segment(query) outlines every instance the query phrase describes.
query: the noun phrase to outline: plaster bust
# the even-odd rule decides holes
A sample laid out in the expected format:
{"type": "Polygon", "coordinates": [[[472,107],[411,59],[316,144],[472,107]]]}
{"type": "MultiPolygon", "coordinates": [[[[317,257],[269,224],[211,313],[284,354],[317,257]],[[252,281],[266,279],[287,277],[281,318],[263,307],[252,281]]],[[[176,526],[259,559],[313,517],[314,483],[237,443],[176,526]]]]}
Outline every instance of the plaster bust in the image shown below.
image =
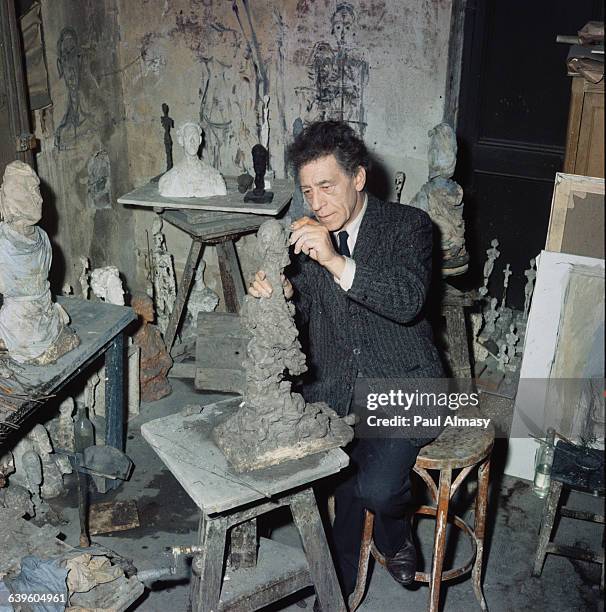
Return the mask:
{"type": "Polygon", "coordinates": [[[0,309],[0,348],[7,349],[10,357],[20,363],[30,362],[42,365],[53,362],[63,354],[76,347],[80,341],[66,326],[70,318],[62,307],[52,302],[48,277],[52,256],[50,242],[46,233],[36,225],[42,217],[42,200],[39,187],[39,178],[30,166],[20,161],[14,161],[6,167],[0,192],[0,291],[4,300],[0,309]]]}
{"type": "Polygon", "coordinates": [[[198,150],[202,141],[202,131],[199,125],[193,122],[188,122],[179,127],[176,133],[178,144],[184,148],[184,158],[159,179],[159,194],[165,197],[195,197],[199,198],[227,194],[225,182],[219,171],[215,169],[198,157],[198,150]]]}

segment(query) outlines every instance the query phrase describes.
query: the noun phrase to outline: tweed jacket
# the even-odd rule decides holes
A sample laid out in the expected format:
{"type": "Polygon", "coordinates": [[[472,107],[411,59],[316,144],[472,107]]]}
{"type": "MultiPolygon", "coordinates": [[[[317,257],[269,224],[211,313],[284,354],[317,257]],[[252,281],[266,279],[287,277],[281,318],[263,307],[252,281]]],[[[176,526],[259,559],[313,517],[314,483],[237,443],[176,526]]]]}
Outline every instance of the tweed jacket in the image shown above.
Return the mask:
{"type": "Polygon", "coordinates": [[[439,378],[444,376],[439,356],[433,341],[432,331],[422,312],[431,276],[432,248],[432,223],[429,216],[421,210],[407,205],[383,202],[369,194],[367,208],[361,223],[352,257],[357,265],[353,284],[347,292],[342,289],[327,270],[303,254],[296,263],[296,272],[289,277],[295,289],[295,301],[299,322],[306,326],[301,336],[307,335],[306,350],[309,370],[302,393],[308,402],[324,401],[341,415],[348,413],[357,377],[382,378],[439,378]]]}

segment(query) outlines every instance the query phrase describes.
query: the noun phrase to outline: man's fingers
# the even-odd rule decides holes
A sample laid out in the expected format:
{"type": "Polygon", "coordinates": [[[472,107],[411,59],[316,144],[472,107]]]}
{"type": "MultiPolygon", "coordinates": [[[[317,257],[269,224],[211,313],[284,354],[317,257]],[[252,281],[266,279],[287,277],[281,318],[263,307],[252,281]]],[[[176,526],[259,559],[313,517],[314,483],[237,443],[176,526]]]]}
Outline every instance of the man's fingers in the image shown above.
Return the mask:
{"type": "Polygon", "coordinates": [[[316,223],[318,222],[314,220],[309,217],[305,216],[304,216],[293,222],[290,227],[293,230],[299,229],[305,225],[310,224],[316,223]]]}

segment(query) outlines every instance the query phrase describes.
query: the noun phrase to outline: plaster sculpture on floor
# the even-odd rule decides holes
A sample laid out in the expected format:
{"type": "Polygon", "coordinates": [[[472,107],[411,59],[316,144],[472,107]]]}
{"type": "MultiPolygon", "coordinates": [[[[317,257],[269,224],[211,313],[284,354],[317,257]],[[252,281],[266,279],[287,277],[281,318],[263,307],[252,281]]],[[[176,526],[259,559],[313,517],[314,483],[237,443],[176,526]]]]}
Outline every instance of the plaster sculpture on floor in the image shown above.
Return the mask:
{"type": "Polygon", "coordinates": [[[465,245],[465,224],[463,218],[463,190],[452,178],[456,164],[457,148],[456,138],[453,128],[446,123],[440,123],[428,132],[430,140],[428,157],[429,165],[429,179],[410,203],[427,211],[440,230],[442,254],[442,269],[445,276],[462,274],[467,270],[469,258],[465,245]]]}
{"type": "MultiPolygon", "coordinates": [[[[286,370],[292,377],[306,371],[305,357],[302,353],[294,320],[294,305],[286,300],[282,291],[274,290],[270,298],[257,298],[247,295],[241,314],[244,326],[252,336],[248,344],[244,364],[246,372],[246,383],[243,401],[237,411],[213,430],[214,440],[237,472],[254,470],[347,444],[354,437],[351,427],[324,403],[307,404],[301,395],[291,392],[291,383],[284,379],[286,370]]],[[[288,235],[279,221],[269,220],[262,224],[257,235],[257,247],[260,267],[273,287],[282,287],[282,271],[289,264],[288,247],[288,235]]]]}
{"type": "Polygon", "coordinates": [[[528,317],[532,296],[534,289],[534,285],[536,277],[536,261],[534,257],[530,261],[530,268],[525,271],[524,274],[527,279],[524,292],[525,292],[524,315],[524,319],[528,317]]]}
{"type": "Polygon", "coordinates": [[[42,199],[39,188],[39,178],[30,166],[20,161],[15,161],[7,165],[0,191],[0,289],[3,301],[0,311],[0,349],[7,348],[10,358],[19,363],[50,364],[79,345],[79,340],[76,334],[67,327],[70,318],[60,305],[53,303],[48,278],[52,257],[50,242],[46,233],[36,225],[42,217],[42,199]]]}
{"type": "Polygon", "coordinates": [[[491,241],[491,248],[487,249],[486,253],[487,255],[487,259],[484,265],[483,272],[483,276],[484,280],[483,285],[480,289],[479,292],[482,297],[486,296],[488,292],[488,283],[493,270],[496,259],[500,256],[500,252],[498,249],[499,242],[496,238],[491,241]]]}
{"type": "Polygon", "coordinates": [[[507,353],[507,345],[503,342],[499,347],[499,352],[496,358],[497,365],[497,369],[504,372],[509,361],[509,357],[507,353]]]}
{"type": "Polygon", "coordinates": [[[267,169],[268,157],[268,152],[262,145],[258,144],[252,148],[253,165],[255,173],[255,188],[247,193],[244,198],[244,202],[263,203],[270,203],[273,199],[273,192],[265,190],[265,174],[267,169]]]}
{"type": "Polygon", "coordinates": [[[179,145],[183,147],[184,153],[183,159],[162,176],[159,181],[159,192],[162,197],[194,197],[198,198],[227,195],[225,182],[220,172],[198,157],[198,150],[202,141],[202,131],[199,125],[193,122],[186,122],[177,131],[177,140],[179,145]]]}
{"type": "Polygon", "coordinates": [[[59,405],[59,414],[57,415],[47,423],[47,429],[54,448],[59,449],[67,450],[71,452],[75,452],[75,440],[73,415],[75,411],[75,403],[73,397],[68,397],[59,405]]]}
{"type": "Polygon", "coordinates": [[[471,317],[473,341],[472,349],[475,363],[486,360],[489,354],[486,348],[479,342],[480,334],[483,324],[483,318],[481,313],[471,313],[470,318],[471,317]]]}
{"type": "Polygon", "coordinates": [[[163,220],[158,217],[153,221],[152,230],[154,244],[152,253],[153,273],[154,299],[158,326],[162,334],[165,334],[171,314],[173,310],[176,297],[176,280],[172,256],[167,249],[165,237],[162,232],[163,220]]]}
{"type": "Polygon", "coordinates": [[[93,294],[103,301],[112,304],[124,306],[124,292],[118,268],[115,266],[107,266],[94,269],[91,273],[91,287],[93,294]]]}
{"type": "Polygon", "coordinates": [[[150,297],[143,293],[139,293],[134,295],[131,301],[131,306],[138,316],[141,325],[133,337],[133,343],[140,348],[140,397],[142,401],[149,402],[155,401],[170,394],[172,389],[167,377],[167,374],[173,363],[158,327],[153,324],[154,317],[153,302],[150,297]]]}
{"type": "Polygon", "coordinates": [[[82,269],[79,277],[79,281],[81,288],[82,298],[86,300],[90,299],[89,298],[90,286],[90,262],[88,257],[80,256],[80,264],[82,269]]]}
{"type": "Polygon", "coordinates": [[[183,327],[183,337],[193,336],[197,338],[197,326],[198,314],[201,312],[213,312],[219,303],[219,296],[211,289],[204,284],[204,274],[206,263],[203,259],[201,259],[196,270],[194,283],[187,301],[187,311],[183,327]]]}
{"type": "Polygon", "coordinates": [[[394,181],[395,187],[395,201],[399,203],[401,202],[401,196],[404,186],[406,179],[406,174],[402,171],[398,171],[395,175],[394,181]]]}

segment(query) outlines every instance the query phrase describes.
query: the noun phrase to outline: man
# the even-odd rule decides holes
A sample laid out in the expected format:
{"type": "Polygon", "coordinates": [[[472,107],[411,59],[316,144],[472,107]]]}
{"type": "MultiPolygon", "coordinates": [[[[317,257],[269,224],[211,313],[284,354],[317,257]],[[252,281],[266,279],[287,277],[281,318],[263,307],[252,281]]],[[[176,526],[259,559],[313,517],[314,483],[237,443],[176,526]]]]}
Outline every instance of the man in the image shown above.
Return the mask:
{"type": "MultiPolygon", "coordinates": [[[[364,191],[369,163],[368,149],[346,123],[330,121],[312,123],[297,136],[288,152],[290,162],[298,176],[303,193],[316,218],[303,217],[292,224],[291,244],[301,259],[297,273],[283,283],[284,296],[295,299],[298,315],[308,324],[308,360],[311,379],[302,392],[308,402],[325,401],[342,416],[350,410],[356,384],[361,384],[362,377],[376,379],[441,378],[443,374],[428,322],[421,315],[430,279],[432,252],[432,224],[425,212],[408,206],[381,202],[364,191]]],[[[405,518],[406,505],[410,500],[410,474],[420,447],[429,439],[391,438],[356,438],[348,449],[352,467],[335,491],[336,514],[333,532],[337,567],[346,597],[354,591],[365,507],[375,512],[374,542],[387,559],[387,569],[398,582],[409,585],[415,578],[416,554],[411,535],[410,520],[405,518]]],[[[254,297],[271,296],[272,288],[260,270],[248,291],[254,297]]]]}

